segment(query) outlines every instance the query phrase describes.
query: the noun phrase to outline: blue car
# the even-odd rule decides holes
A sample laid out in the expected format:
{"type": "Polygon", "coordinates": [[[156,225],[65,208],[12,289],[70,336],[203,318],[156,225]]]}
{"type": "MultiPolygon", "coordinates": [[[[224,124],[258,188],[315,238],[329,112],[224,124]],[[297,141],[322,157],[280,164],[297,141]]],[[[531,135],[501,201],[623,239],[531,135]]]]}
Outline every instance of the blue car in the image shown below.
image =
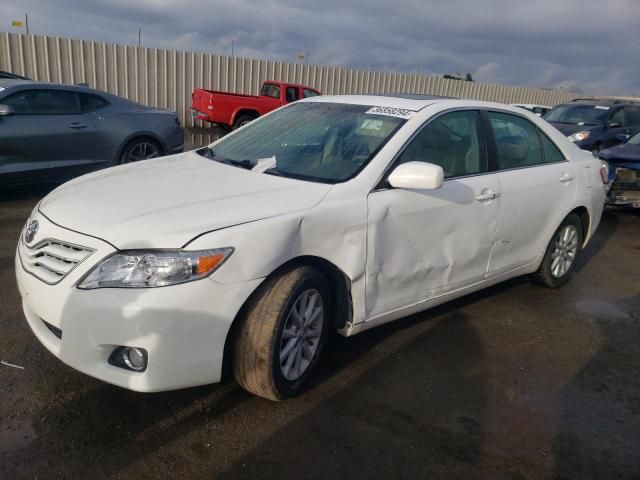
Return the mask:
{"type": "Polygon", "coordinates": [[[640,128],[640,103],[621,100],[599,100],[579,99],[569,103],[557,105],[542,117],[563,133],[581,149],[588,150],[596,153],[600,151],[611,147],[619,143],[618,135],[628,136],[640,128]]]}
{"type": "Polygon", "coordinates": [[[175,112],[144,106],[111,94],[81,86],[46,83],[16,79],[0,79],[0,188],[42,183],[58,183],[86,173],[107,167],[182,152],[184,147],[184,132],[175,112]]]}
{"type": "Polygon", "coordinates": [[[640,208],[640,130],[622,143],[611,148],[600,151],[598,157],[607,162],[609,166],[609,181],[611,186],[609,192],[608,199],[608,203],[616,205],[625,205],[640,208]]]}

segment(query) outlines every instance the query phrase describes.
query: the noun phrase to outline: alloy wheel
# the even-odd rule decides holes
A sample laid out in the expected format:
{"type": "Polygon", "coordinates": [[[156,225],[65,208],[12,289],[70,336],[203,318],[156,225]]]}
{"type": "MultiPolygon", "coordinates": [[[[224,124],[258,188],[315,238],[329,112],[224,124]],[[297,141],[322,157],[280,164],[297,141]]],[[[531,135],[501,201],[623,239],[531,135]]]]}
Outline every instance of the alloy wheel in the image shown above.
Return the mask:
{"type": "Polygon", "coordinates": [[[159,156],[159,152],[158,147],[151,143],[147,142],[138,143],[130,149],[126,158],[127,163],[139,161],[152,158],[155,158],[159,156]]]}
{"type": "Polygon", "coordinates": [[[279,359],[281,372],[285,379],[292,381],[298,380],[306,371],[317,352],[321,337],[324,319],[324,308],[321,294],[316,289],[309,289],[302,293],[295,302],[290,310],[285,323],[280,344],[279,359]]]}
{"type": "Polygon", "coordinates": [[[556,236],[554,249],[551,255],[551,274],[556,278],[561,278],[569,271],[575,260],[578,247],[578,233],[577,228],[573,225],[566,225],[556,236]]]}

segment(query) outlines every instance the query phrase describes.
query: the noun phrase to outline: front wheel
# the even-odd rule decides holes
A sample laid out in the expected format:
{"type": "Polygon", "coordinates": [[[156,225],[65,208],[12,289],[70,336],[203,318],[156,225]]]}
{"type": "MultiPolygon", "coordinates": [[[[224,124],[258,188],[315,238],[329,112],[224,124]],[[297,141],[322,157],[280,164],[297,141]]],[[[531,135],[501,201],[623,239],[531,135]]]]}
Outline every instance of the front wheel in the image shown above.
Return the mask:
{"type": "Polygon", "coordinates": [[[582,225],[578,216],[574,214],[570,214],[565,220],[559,228],[555,232],[548,246],[541,264],[537,272],[532,275],[532,280],[536,283],[551,288],[556,288],[566,283],[574,269],[579,255],[581,251],[583,240],[582,225]]]}
{"type": "Polygon", "coordinates": [[[233,367],[236,380],[247,391],[272,400],[281,400],[299,393],[315,368],[328,337],[329,327],[330,298],[326,279],[321,273],[311,267],[303,266],[273,277],[267,280],[247,309],[234,343],[233,367]]]}

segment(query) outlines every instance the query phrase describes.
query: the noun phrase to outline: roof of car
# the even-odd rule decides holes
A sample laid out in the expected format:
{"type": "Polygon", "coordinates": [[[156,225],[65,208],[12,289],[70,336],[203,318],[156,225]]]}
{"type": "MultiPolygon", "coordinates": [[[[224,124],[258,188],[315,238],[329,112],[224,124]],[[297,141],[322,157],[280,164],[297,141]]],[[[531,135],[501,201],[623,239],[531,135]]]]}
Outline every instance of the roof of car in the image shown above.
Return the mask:
{"type": "Polygon", "coordinates": [[[325,95],[313,97],[301,100],[305,102],[318,102],[337,103],[359,105],[366,105],[380,107],[403,109],[414,111],[418,111],[429,105],[438,102],[455,100],[450,98],[422,95],[414,95],[394,94],[382,95],[370,94],[368,95],[325,95]]]}
{"type": "Polygon", "coordinates": [[[459,99],[455,98],[429,95],[397,94],[380,95],[370,94],[368,95],[325,95],[308,98],[300,101],[305,102],[319,102],[361,105],[376,107],[391,108],[407,110],[417,112],[430,105],[446,103],[453,107],[463,107],[471,105],[486,108],[497,108],[517,112],[523,111],[520,107],[516,107],[506,104],[468,99],[459,99]]]}
{"type": "Polygon", "coordinates": [[[604,98],[600,99],[594,98],[578,98],[568,102],[564,103],[563,105],[579,104],[588,105],[605,105],[609,106],[614,105],[639,105],[640,102],[631,100],[621,99],[610,99],[604,98]]]}
{"type": "Polygon", "coordinates": [[[4,88],[8,88],[15,85],[32,84],[36,84],[41,83],[43,82],[38,82],[31,80],[18,79],[0,78],[0,87],[4,88]]]}

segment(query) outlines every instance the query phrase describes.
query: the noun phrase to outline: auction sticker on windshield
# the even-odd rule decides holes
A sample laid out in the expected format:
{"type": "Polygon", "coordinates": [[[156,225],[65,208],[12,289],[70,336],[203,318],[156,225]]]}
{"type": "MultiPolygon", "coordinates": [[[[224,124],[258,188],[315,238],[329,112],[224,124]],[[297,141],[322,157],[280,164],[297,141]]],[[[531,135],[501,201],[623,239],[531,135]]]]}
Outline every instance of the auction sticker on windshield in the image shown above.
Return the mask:
{"type": "Polygon", "coordinates": [[[412,117],[416,112],[407,109],[403,109],[391,107],[383,107],[377,106],[372,108],[365,112],[367,114],[384,115],[407,119],[412,117]]]}

